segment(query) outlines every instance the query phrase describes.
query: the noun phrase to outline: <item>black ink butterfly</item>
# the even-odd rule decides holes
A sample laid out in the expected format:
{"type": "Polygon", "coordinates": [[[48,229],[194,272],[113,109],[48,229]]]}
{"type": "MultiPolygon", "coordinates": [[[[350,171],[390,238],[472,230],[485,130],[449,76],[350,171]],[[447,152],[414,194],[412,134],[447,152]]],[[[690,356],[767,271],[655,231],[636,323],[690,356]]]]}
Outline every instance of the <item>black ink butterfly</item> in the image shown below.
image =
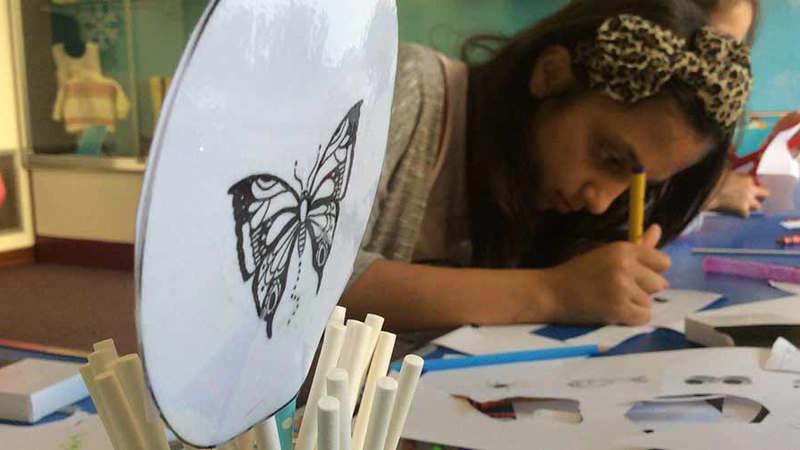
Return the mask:
{"type": "Polygon", "coordinates": [[[253,175],[234,184],[228,192],[232,197],[233,213],[236,226],[238,259],[243,282],[252,278],[252,293],[258,315],[265,322],[268,339],[272,337],[274,316],[287,287],[289,267],[297,248],[298,272],[291,288],[291,296],[295,302],[295,312],[299,304],[299,299],[294,292],[300,277],[307,236],[312,250],[312,264],[317,275],[317,293],[321,284],[324,267],[330,253],[340,211],[340,203],[345,196],[350,176],[362,101],[358,101],[347,113],[334,132],[324,151],[319,147],[316,162],[305,183],[297,176],[296,160],[294,177],[300,188],[296,190],[285,180],[270,174],[253,175]]]}

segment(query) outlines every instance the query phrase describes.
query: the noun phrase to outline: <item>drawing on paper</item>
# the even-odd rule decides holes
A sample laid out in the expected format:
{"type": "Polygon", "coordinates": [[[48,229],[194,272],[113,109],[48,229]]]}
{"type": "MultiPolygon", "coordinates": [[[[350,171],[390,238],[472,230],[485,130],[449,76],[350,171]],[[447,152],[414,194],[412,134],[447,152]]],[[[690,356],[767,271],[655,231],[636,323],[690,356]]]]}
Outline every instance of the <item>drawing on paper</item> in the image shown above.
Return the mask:
{"type": "Polygon", "coordinates": [[[750,378],[746,376],[731,376],[717,377],[701,375],[688,377],[685,381],[686,384],[695,385],[719,383],[722,383],[730,385],[742,385],[751,384],[752,382],[750,378]]]}
{"type": "Polygon", "coordinates": [[[567,383],[568,387],[579,388],[599,388],[617,384],[644,384],[648,382],[647,376],[636,376],[634,377],[610,378],[590,378],[573,380],[567,383]]]}
{"type": "Polygon", "coordinates": [[[324,150],[319,146],[316,162],[304,182],[298,175],[296,160],[294,178],[296,186],[272,174],[260,174],[247,177],[234,184],[228,191],[231,196],[236,229],[238,261],[243,281],[251,280],[252,295],[259,318],[265,321],[267,337],[272,338],[275,314],[284,297],[288,295],[295,302],[289,323],[299,307],[300,299],[295,291],[303,273],[303,260],[308,240],[311,250],[311,263],[317,276],[316,293],[319,292],[324,268],[330,254],[340,212],[340,205],[346,194],[351,170],[362,101],[358,101],[348,112],[336,128],[324,150]],[[289,267],[296,258],[297,273],[290,279],[289,267]]]}

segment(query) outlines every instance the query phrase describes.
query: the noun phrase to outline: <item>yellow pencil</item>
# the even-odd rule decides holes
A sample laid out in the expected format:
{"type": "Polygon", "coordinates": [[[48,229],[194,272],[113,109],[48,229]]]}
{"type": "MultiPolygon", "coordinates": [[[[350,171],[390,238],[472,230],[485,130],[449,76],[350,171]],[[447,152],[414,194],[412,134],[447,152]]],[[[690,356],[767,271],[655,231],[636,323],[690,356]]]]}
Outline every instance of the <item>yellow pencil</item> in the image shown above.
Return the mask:
{"type": "Polygon", "coordinates": [[[635,168],[631,180],[630,190],[629,194],[630,198],[629,211],[628,236],[629,242],[637,244],[641,244],[644,225],[644,206],[646,186],[646,173],[644,168],[640,166],[635,168]]]}

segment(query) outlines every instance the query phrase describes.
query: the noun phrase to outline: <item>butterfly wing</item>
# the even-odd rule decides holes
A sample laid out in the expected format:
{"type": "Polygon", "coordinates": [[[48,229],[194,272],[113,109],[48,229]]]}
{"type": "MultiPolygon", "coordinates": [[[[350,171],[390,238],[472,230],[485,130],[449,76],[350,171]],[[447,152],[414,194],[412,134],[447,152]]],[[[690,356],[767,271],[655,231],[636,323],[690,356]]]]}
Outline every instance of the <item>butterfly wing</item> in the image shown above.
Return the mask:
{"type": "Polygon", "coordinates": [[[317,292],[322,281],[322,272],[329,256],[338,220],[340,208],[340,202],[346,194],[351,172],[362,101],[357,102],[348,112],[336,128],[329,142],[319,158],[311,184],[311,201],[307,218],[307,229],[309,234],[312,251],[312,264],[317,274],[317,292]]]}
{"type": "Polygon", "coordinates": [[[234,184],[227,192],[232,195],[233,211],[236,227],[239,266],[243,281],[253,278],[251,287],[257,313],[261,319],[266,321],[268,338],[272,336],[272,324],[277,307],[285,291],[286,287],[291,257],[299,234],[299,197],[292,187],[282,179],[266,174],[248,177],[234,184]]]}
{"type": "Polygon", "coordinates": [[[353,157],[360,115],[360,110],[363,100],[356,103],[348,112],[334,131],[330,140],[325,149],[322,153],[315,168],[310,190],[313,203],[319,200],[341,201],[345,197],[353,162],[353,157]]]}
{"type": "Polygon", "coordinates": [[[339,203],[336,201],[319,202],[316,207],[312,206],[308,216],[306,229],[308,230],[312,252],[312,264],[317,274],[317,293],[321,284],[323,270],[331,250],[332,242],[338,219],[339,211],[339,203]]]}

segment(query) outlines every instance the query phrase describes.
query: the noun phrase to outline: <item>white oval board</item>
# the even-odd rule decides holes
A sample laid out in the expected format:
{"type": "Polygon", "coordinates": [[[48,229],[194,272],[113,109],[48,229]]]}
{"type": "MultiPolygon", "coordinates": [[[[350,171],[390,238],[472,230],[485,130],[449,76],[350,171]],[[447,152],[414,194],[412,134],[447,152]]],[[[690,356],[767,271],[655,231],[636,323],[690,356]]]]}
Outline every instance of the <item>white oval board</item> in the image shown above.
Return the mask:
{"type": "Polygon", "coordinates": [[[386,145],[397,55],[397,17],[393,0],[219,0],[210,4],[182,58],[160,119],[145,178],[137,226],[138,333],[148,382],[163,417],[179,437],[195,446],[211,446],[227,441],[272,414],[293,399],[306,376],[326,321],[345,287],[366,226],[378,182],[386,145]]]}

